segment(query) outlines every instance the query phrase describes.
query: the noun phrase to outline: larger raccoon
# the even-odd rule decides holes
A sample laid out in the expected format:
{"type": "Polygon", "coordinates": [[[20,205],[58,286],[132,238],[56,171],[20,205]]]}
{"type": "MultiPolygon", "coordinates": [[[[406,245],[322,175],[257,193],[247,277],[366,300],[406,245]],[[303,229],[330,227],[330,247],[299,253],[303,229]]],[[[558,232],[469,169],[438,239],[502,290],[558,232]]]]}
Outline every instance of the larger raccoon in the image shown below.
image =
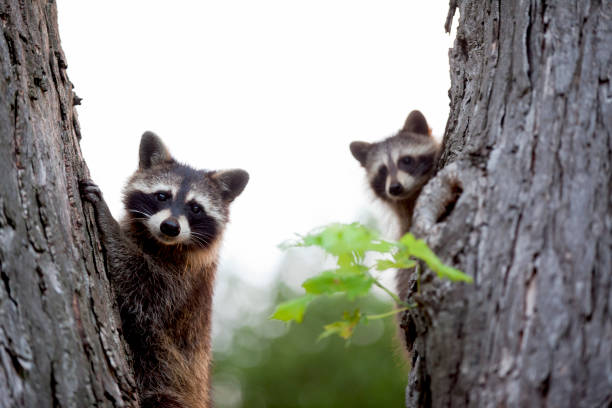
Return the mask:
{"type": "Polygon", "coordinates": [[[220,171],[197,170],[174,160],[160,139],[153,133],[147,132],[142,136],[139,152],[139,168],[125,186],[123,202],[127,213],[120,225],[113,218],[97,186],[88,180],[81,183],[82,197],[94,205],[96,218],[106,256],[110,278],[119,307],[124,336],[132,352],[132,361],[142,407],[210,407],[209,383],[210,379],[209,368],[211,360],[210,335],[213,282],[218,260],[218,248],[228,217],[228,206],[244,190],[249,178],[248,173],[239,169],[220,171]]]}
{"type": "MultiPolygon", "coordinates": [[[[414,206],[423,186],[432,176],[436,167],[441,147],[431,135],[431,131],[423,114],[416,110],[409,114],[402,129],[395,135],[376,143],[356,141],[350,144],[351,153],[365,169],[369,183],[376,196],[389,206],[398,218],[402,235],[408,232],[411,225],[414,206]]],[[[406,296],[407,288],[397,287],[402,297],[406,296]]]]}

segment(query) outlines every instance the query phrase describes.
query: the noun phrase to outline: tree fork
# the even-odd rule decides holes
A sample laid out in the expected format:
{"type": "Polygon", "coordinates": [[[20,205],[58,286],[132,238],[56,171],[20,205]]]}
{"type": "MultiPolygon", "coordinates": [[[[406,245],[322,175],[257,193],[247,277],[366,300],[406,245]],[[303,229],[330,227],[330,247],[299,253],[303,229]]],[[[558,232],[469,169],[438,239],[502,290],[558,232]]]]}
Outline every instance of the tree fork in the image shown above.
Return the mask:
{"type": "Polygon", "coordinates": [[[126,357],[126,348],[119,334],[119,321],[113,309],[113,301],[91,209],[84,210],[79,195],[78,180],[89,176],[81,154],[78,140],[80,136],[77,117],[73,107],[78,102],[66,73],[67,64],[60,45],[55,2],[50,0],[27,1],[1,0],[0,5],[0,22],[2,29],[0,40],[0,140],[2,144],[0,151],[0,296],[0,407],[34,407],[137,406],[135,388],[126,357]]]}
{"type": "Polygon", "coordinates": [[[454,48],[450,50],[451,106],[438,175],[425,187],[414,214],[414,233],[426,238],[436,253],[476,279],[473,285],[448,284],[422,276],[418,297],[421,307],[406,311],[403,321],[414,364],[407,389],[407,407],[518,406],[605,407],[612,403],[612,46],[612,2],[593,1],[452,1],[447,30],[458,6],[460,15],[454,48]]]}

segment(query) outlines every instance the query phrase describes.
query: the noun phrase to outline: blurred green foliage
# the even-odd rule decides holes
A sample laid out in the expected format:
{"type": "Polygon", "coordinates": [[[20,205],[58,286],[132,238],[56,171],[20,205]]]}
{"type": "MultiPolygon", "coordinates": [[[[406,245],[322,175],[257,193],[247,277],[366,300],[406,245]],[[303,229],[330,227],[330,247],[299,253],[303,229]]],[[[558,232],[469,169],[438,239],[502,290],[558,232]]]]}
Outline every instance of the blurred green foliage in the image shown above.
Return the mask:
{"type": "MultiPolygon", "coordinates": [[[[395,319],[385,319],[372,321],[365,325],[359,325],[348,343],[335,336],[316,340],[324,325],[344,310],[357,307],[374,312],[386,312],[392,305],[373,295],[367,295],[352,302],[341,296],[326,296],[318,298],[310,304],[307,319],[301,324],[288,325],[277,321],[267,320],[267,316],[261,315],[261,321],[249,321],[235,331],[230,347],[224,352],[217,352],[214,357],[214,371],[215,407],[220,408],[238,407],[261,408],[291,408],[296,407],[318,408],[359,407],[402,407],[404,403],[404,390],[407,379],[408,369],[396,338],[395,319]]],[[[277,291],[275,304],[296,297],[295,293],[282,286],[277,291]]]]}
{"type": "MultiPolygon", "coordinates": [[[[408,370],[401,347],[396,337],[396,320],[386,318],[414,306],[400,299],[380,281],[380,272],[391,268],[414,268],[417,260],[421,260],[443,280],[471,282],[472,278],[453,268],[442,263],[424,242],[408,234],[396,242],[383,240],[371,229],[357,223],[349,224],[333,224],[317,230],[284,247],[302,247],[299,251],[307,251],[315,247],[320,248],[336,262],[330,269],[315,263],[313,271],[296,275],[306,293],[301,295],[281,283],[272,292],[273,303],[255,310],[262,305],[254,290],[241,291],[236,284],[226,285],[226,292],[235,297],[222,303],[235,305],[239,323],[232,325],[231,338],[215,351],[213,378],[215,406],[219,408],[247,407],[251,408],[404,407],[404,391],[408,370]],[[385,257],[372,264],[365,258],[371,251],[385,257]],[[372,292],[376,287],[390,296],[388,301],[383,301],[372,292]],[[273,305],[278,305],[271,316],[274,320],[267,320],[273,305]],[[245,302],[247,310],[240,310],[240,302],[245,302]]],[[[287,257],[280,275],[299,271],[308,261],[287,257]]]]}

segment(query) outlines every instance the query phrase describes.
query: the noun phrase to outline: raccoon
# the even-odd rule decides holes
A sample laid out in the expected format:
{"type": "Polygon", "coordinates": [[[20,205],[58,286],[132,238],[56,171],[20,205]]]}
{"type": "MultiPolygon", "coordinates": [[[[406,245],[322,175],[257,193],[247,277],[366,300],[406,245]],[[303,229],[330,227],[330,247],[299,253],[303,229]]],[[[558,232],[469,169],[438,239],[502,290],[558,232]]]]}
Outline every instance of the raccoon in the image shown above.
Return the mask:
{"type": "MultiPolygon", "coordinates": [[[[376,143],[372,143],[357,141],[350,143],[350,149],[352,154],[366,170],[367,179],[374,194],[391,208],[398,218],[401,236],[410,231],[413,212],[416,201],[422,188],[433,175],[435,171],[441,147],[431,135],[431,131],[423,114],[416,110],[409,114],[402,129],[395,135],[376,143]]],[[[403,299],[408,295],[407,279],[399,279],[399,273],[397,279],[399,296],[403,299]]]]}
{"type": "Polygon", "coordinates": [[[411,224],[414,207],[417,198],[422,188],[434,173],[439,155],[440,147],[436,140],[431,136],[431,131],[423,114],[416,110],[409,114],[402,129],[395,135],[376,143],[355,141],[350,144],[351,153],[365,169],[370,187],[377,197],[389,206],[398,218],[402,235],[409,231],[411,224]]]}
{"type": "Polygon", "coordinates": [[[131,351],[133,368],[140,397],[141,407],[211,407],[209,391],[211,354],[210,337],[213,285],[218,259],[218,250],[229,215],[229,204],[244,190],[249,178],[248,172],[239,169],[216,171],[198,170],[177,162],[170,154],[158,136],[147,131],[142,137],[139,152],[139,167],[124,187],[123,196],[126,216],[119,224],[115,221],[102,197],[100,189],[90,180],[81,182],[81,197],[93,204],[111,281],[119,309],[124,337],[131,351]]]}

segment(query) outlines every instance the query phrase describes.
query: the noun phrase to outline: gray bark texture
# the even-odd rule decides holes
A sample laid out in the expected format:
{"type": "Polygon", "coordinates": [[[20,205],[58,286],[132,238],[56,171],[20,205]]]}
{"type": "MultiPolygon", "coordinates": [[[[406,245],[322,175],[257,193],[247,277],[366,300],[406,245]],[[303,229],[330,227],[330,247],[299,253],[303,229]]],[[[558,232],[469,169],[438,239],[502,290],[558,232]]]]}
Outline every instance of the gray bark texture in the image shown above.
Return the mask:
{"type": "Polygon", "coordinates": [[[91,207],[84,213],[78,190],[78,180],[89,176],[79,148],[79,128],[73,105],[77,100],[66,74],[66,62],[60,46],[55,2],[51,0],[0,0],[0,21],[2,33],[0,37],[0,297],[0,407],[85,407],[136,406],[133,381],[126,358],[126,349],[119,334],[119,320],[115,314],[91,207]]]}
{"type": "Polygon", "coordinates": [[[612,407],[612,1],[486,0],[452,1],[447,30],[457,7],[460,13],[456,39],[450,54],[451,75],[450,110],[439,171],[420,196],[414,216],[413,233],[425,238],[440,257],[474,277],[474,284],[443,283],[426,272],[421,276],[420,291],[414,283],[412,298],[421,305],[403,316],[403,326],[413,357],[407,393],[407,407],[612,407]]]}

